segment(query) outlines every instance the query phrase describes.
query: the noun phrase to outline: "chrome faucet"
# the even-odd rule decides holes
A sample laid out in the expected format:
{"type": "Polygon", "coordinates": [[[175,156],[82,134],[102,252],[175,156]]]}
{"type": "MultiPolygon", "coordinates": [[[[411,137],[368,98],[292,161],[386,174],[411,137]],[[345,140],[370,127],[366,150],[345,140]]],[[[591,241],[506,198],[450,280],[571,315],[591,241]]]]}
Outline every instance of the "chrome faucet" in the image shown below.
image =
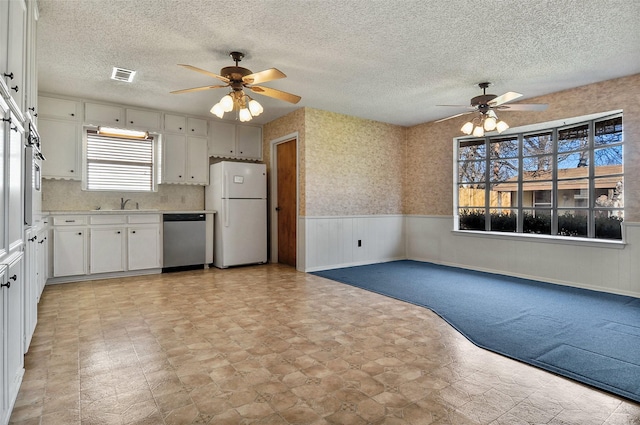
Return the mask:
{"type": "Polygon", "coordinates": [[[128,201],[129,203],[130,199],[126,199],[126,200],[123,198],[121,198],[120,209],[123,210],[124,210],[127,203],[128,201]]]}

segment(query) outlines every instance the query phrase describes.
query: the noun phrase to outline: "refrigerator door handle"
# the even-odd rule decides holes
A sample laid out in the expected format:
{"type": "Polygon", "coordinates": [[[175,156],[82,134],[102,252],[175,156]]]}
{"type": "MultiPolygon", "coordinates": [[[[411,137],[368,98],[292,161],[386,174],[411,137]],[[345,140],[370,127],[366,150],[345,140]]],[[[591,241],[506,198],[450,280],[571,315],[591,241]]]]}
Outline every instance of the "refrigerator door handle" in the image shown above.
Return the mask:
{"type": "Polygon", "coordinates": [[[224,171],[223,180],[223,193],[222,197],[224,198],[228,198],[230,197],[229,188],[229,178],[228,171],[226,170],[224,171]]]}
{"type": "Polygon", "coordinates": [[[223,201],[223,211],[224,223],[224,227],[229,227],[229,199],[227,198],[226,197],[223,201]]]}

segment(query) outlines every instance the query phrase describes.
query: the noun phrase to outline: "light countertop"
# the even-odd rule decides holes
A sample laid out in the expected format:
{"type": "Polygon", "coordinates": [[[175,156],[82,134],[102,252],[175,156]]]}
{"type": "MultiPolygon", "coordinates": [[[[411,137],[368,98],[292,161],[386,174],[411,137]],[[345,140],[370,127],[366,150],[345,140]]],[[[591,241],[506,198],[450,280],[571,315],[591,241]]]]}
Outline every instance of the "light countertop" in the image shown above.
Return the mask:
{"type": "Polygon", "coordinates": [[[123,210],[117,209],[101,209],[97,210],[51,211],[42,212],[42,216],[67,215],[91,215],[98,214],[102,215],[107,214],[177,214],[175,213],[184,214],[214,214],[218,211],[212,210],[169,210],[147,209],[127,209],[123,210]]]}

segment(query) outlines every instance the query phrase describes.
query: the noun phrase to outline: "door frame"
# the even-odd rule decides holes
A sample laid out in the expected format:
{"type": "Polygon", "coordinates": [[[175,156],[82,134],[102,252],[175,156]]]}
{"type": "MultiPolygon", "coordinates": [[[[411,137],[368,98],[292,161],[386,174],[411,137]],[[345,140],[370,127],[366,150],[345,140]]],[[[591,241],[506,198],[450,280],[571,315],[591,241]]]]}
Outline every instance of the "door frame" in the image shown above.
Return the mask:
{"type": "Polygon", "coordinates": [[[270,166],[271,170],[269,199],[272,201],[269,203],[270,221],[271,251],[270,260],[273,264],[278,262],[278,224],[276,208],[277,198],[277,145],[291,141],[295,141],[296,149],[296,197],[295,204],[296,212],[295,216],[296,238],[296,269],[299,269],[301,265],[300,260],[300,240],[298,224],[299,220],[299,162],[300,157],[298,131],[270,141],[270,154],[271,162],[270,166]]]}

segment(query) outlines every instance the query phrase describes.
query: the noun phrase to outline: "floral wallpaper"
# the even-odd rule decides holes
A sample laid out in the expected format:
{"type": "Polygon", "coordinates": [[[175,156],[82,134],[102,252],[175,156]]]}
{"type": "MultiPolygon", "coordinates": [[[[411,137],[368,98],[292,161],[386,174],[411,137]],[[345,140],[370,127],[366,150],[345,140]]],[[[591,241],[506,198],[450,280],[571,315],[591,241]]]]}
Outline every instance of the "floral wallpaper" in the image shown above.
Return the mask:
{"type": "MultiPolygon", "coordinates": [[[[310,108],[304,108],[264,126],[263,134],[265,154],[270,150],[270,141],[298,130],[300,207],[300,215],[313,216],[370,215],[379,214],[402,214],[403,208],[402,190],[404,175],[405,138],[406,128],[310,108]]],[[[265,162],[270,166],[270,156],[264,155],[265,162]]]]}

